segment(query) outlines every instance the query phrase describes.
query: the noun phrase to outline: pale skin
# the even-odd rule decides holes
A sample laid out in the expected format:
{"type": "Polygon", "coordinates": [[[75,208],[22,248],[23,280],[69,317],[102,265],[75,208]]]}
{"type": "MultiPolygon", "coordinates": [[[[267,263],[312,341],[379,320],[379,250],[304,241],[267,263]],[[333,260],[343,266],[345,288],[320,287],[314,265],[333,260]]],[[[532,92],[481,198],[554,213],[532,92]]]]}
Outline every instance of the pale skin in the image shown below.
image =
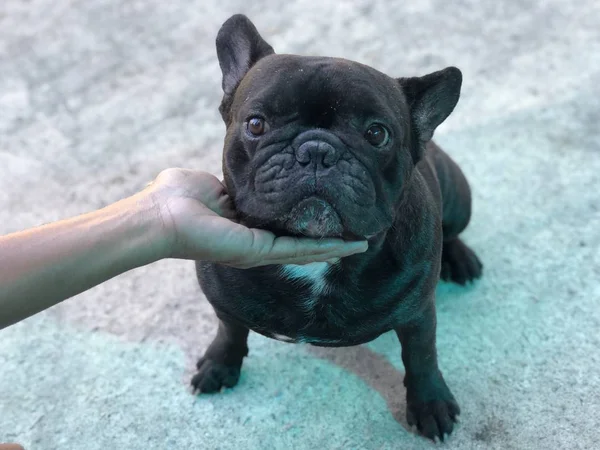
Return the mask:
{"type": "Polygon", "coordinates": [[[315,239],[276,236],[268,231],[248,228],[235,222],[236,215],[224,186],[217,178],[206,172],[174,168],[165,170],[142,191],[99,210],[68,219],[0,237],[0,329],[6,327],[79,294],[123,273],[166,258],[212,261],[243,269],[272,264],[303,264],[334,260],[367,250],[367,242],[345,242],[339,239],[315,239]]]}

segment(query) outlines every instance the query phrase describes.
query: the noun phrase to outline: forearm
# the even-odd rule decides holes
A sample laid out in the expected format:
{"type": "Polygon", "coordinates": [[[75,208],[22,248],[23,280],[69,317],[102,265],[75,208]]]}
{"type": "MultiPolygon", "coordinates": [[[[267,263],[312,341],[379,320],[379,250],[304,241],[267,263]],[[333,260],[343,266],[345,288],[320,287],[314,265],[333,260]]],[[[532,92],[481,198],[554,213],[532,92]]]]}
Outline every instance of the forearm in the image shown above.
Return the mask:
{"type": "Polygon", "coordinates": [[[136,195],[99,210],[78,217],[42,226],[37,228],[0,237],[0,329],[41,311],[129,270],[148,264],[162,258],[163,245],[158,211],[143,196],[136,195]]]}

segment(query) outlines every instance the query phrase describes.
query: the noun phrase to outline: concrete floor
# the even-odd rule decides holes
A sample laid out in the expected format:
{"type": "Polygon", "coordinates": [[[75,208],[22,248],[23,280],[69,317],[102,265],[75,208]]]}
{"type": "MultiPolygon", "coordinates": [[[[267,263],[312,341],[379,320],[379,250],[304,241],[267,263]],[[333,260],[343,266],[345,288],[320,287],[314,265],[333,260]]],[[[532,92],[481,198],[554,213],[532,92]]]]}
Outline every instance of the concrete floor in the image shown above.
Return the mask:
{"type": "MultiPolygon", "coordinates": [[[[435,135],[438,142],[461,164],[474,189],[474,216],[465,238],[485,262],[485,278],[469,289],[439,285],[439,350],[441,367],[462,408],[461,422],[446,449],[597,449],[600,412],[600,105],[600,3],[594,0],[496,1],[463,0],[375,1],[216,1],[2,0],[0,12],[0,233],[10,232],[95,209],[135,192],[166,166],[198,167],[219,175],[224,127],[219,119],[220,75],[213,42],[220,24],[233,13],[246,12],[278,52],[340,56],[364,62],[392,75],[424,74],[454,64],[463,70],[463,95],[454,113],[435,135]]],[[[118,277],[55,308],[0,332],[0,441],[20,441],[28,450],[63,449],[422,449],[431,445],[406,429],[399,343],[392,334],[360,347],[328,350],[286,344],[251,335],[251,350],[239,386],[218,396],[194,398],[186,388],[195,361],[212,338],[216,322],[194,279],[192,262],[164,261],[118,277]]]]}

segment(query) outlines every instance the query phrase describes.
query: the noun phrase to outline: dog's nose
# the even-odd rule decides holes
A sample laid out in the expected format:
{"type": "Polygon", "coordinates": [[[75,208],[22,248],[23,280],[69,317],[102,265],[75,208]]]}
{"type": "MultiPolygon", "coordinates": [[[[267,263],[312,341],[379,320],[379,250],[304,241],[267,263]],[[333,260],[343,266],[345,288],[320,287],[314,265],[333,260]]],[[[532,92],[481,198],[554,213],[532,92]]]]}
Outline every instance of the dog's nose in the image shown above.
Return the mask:
{"type": "Polygon", "coordinates": [[[319,140],[310,140],[301,144],[295,151],[296,158],[299,163],[303,165],[307,165],[312,162],[318,165],[322,165],[324,167],[330,167],[336,164],[340,156],[340,152],[332,145],[326,142],[319,140]]]}

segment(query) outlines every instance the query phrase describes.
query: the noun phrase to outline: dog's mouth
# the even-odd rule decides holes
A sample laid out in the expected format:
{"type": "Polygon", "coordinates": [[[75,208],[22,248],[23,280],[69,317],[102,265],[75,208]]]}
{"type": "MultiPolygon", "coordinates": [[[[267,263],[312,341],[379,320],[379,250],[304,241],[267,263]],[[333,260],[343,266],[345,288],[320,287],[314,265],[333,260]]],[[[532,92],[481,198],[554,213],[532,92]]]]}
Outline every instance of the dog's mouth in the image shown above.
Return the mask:
{"type": "Polygon", "coordinates": [[[331,204],[327,201],[319,197],[311,196],[301,201],[280,221],[281,227],[285,230],[286,234],[315,238],[339,238],[349,241],[360,241],[373,238],[377,233],[361,236],[350,231],[345,228],[339,215],[331,204]]]}
{"type": "Polygon", "coordinates": [[[331,204],[323,199],[313,196],[303,200],[293,207],[283,220],[283,224],[286,230],[296,235],[300,235],[314,238],[335,237],[341,237],[344,233],[344,228],[340,217],[331,204]]]}
{"type": "Polygon", "coordinates": [[[317,196],[312,196],[302,200],[293,207],[288,213],[273,220],[260,219],[254,216],[242,213],[239,217],[241,223],[246,226],[272,231],[276,236],[307,237],[319,239],[330,238],[338,238],[348,241],[359,241],[370,240],[380,235],[384,230],[367,234],[357,233],[344,226],[341,217],[332,205],[326,200],[317,196]]]}

